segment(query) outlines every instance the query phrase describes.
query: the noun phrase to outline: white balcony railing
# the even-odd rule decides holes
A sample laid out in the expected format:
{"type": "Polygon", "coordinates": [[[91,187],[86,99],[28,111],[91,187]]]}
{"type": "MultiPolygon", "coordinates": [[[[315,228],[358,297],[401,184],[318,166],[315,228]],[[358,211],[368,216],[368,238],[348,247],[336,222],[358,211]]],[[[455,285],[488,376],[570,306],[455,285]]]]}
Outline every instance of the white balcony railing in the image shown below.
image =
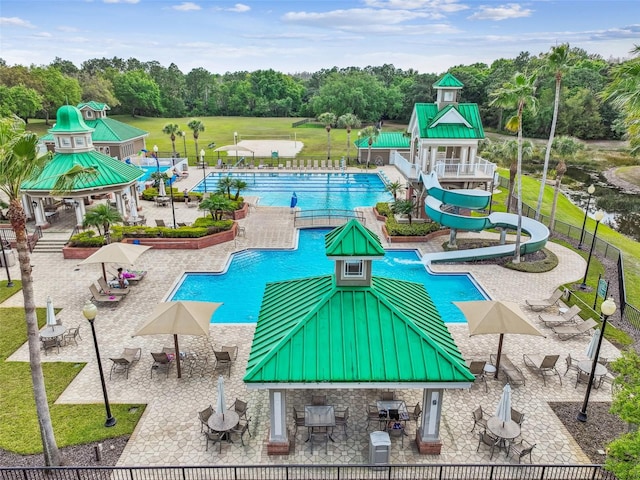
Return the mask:
{"type": "MultiPolygon", "coordinates": [[[[474,177],[492,178],[496,169],[496,164],[490,162],[480,157],[476,157],[474,164],[462,163],[457,159],[448,159],[446,163],[443,161],[438,161],[434,168],[439,178],[474,177]]],[[[390,156],[390,163],[403,173],[408,180],[416,180],[420,177],[421,170],[420,166],[409,162],[406,158],[397,152],[393,151],[390,156]]],[[[426,174],[430,172],[422,172],[426,174]]]]}

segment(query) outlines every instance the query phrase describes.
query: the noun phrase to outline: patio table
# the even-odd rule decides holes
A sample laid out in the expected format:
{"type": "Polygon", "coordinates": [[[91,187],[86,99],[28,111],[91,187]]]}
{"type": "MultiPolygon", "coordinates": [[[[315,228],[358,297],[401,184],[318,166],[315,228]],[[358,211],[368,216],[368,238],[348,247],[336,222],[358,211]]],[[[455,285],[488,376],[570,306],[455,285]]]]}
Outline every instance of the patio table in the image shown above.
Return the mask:
{"type": "Polygon", "coordinates": [[[232,441],[228,432],[236,426],[239,422],[239,415],[233,410],[227,410],[223,413],[213,413],[209,418],[207,422],[208,426],[213,430],[219,432],[225,432],[225,438],[230,442],[232,441]]]}
{"type": "Polygon", "coordinates": [[[55,325],[51,326],[46,326],[40,333],[40,337],[47,339],[59,337],[63,335],[66,331],[66,327],[62,325],[55,325]]]}
{"type": "MultiPolygon", "coordinates": [[[[599,379],[606,375],[608,371],[606,367],[600,363],[596,363],[596,369],[594,375],[594,379],[593,384],[594,388],[598,388],[600,385],[599,379]]],[[[585,360],[579,362],[577,366],[580,371],[588,375],[592,374],[591,373],[592,365],[592,360],[585,360]]]]}
{"type": "Polygon", "coordinates": [[[334,441],[328,429],[335,427],[335,413],[334,406],[330,405],[324,405],[320,406],[312,405],[305,405],[305,425],[308,429],[309,434],[306,441],[309,441],[312,432],[314,428],[322,429],[326,429],[328,437],[331,441],[334,441]]]}
{"type": "Polygon", "coordinates": [[[507,449],[507,442],[514,439],[520,435],[521,431],[520,425],[511,420],[504,422],[496,416],[490,417],[487,422],[487,427],[489,431],[499,438],[499,448],[507,449]]]}

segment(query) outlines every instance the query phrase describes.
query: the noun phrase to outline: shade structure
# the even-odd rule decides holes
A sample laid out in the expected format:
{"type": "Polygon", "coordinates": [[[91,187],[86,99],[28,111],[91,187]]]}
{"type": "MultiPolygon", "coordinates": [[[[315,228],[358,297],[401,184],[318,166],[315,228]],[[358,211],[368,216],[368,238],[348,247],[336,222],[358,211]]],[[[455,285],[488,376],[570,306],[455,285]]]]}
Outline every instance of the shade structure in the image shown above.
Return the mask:
{"type": "Polygon", "coordinates": [[[506,383],[503,389],[502,394],[497,406],[495,415],[504,423],[511,420],[511,387],[509,383],[506,383]]]}
{"type": "Polygon", "coordinates": [[[504,334],[518,334],[540,336],[545,336],[534,325],[530,323],[526,315],[516,303],[507,301],[500,301],[488,300],[486,301],[452,302],[462,311],[467,320],[470,336],[488,334],[500,334],[499,340],[497,356],[495,377],[498,377],[503,338],[504,334]]]}
{"type": "Polygon", "coordinates": [[[159,181],[158,196],[163,197],[167,196],[166,195],[166,193],[165,180],[163,176],[159,181]]]}
{"type": "Polygon", "coordinates": [[[213,151],[217,151],[215,152],[224,151],[236,154],[241,154],[244,152],[254,153],[254,151],[246,147],[238,145],[226,145],[218,148],[213,151]]]}
{"type": "Polygon", "coordinates": [[[96,252],[79,263],[79,265],[102,263],[103,276],[106,282],[107,278],[105,267],[105,263],[116,263],[120,264],[131,265],[137,260],[139,256],[151,247],[149,246],[137,245],[117,242],[103,246],[96,252]]]}
{"type": "Polygon", "coordinates": [[[168,334],[173,335],[175,348],[178,377],[181,378],[180,353],[178,342],[178,335],[209,336],[209,325],[214,312],[223,303],[188,301],[177,301],[173,302],[164,302],[155,306],[153,311],[142,326],[134,335],[143,335],[168,334]]]}
{"type": "Polygon", "coordinates": [[[600,336],[601,334],[601,330],[597,328],[591,338],[590,342],[588,345],[585,353],[589,359],[593,360],[596,352],[599,341],[600,336]]]}
{"type": "Polygon", "coordinates": [[[221,413],[224,417],[225,405],[226,405],[225,392],[224,379],[222,375],[220,375],[217,382],[217,390],[216,409],[216,413],[221,413]]]}
{"type": "Polygon", "coordinates": [[[56,325],[57,321],[55,316],[55,312],[52,300],[50,296],[47,297],[46,312],[46,325],[52,327],[56,325]]]}

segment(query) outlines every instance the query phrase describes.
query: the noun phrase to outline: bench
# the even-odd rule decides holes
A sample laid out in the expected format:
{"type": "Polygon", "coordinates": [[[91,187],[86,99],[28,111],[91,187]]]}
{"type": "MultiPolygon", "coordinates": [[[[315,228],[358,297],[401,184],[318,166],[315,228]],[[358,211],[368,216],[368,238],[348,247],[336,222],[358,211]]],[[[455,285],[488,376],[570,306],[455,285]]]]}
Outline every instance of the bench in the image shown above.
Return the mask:
{"type": "MultiPolygon", "coordinates": [[[[500,354],[500,370],[504,373],[507,378],[508,384],[509,382],[512,386],[525,385],[525,377],[522,371],[516,366],[513,363],[506,354],[500,354]]],[[[490,358],[491,363],[495,365],[497,360],[497,355],[491,353],[490,358]]]]}

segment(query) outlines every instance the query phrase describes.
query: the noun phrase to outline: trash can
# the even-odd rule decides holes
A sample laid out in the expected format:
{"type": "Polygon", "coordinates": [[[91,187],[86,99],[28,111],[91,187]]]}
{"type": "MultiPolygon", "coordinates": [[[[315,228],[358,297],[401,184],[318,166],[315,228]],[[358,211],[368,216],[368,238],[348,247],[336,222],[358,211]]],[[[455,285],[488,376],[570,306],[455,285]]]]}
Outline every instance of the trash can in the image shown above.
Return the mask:
{"type": "Polygon", "coordinates": [[[7,266],[11,267],[15,265],[16,261],[15,259],[15,255],[12,249],[5,248],[4,251],[4,257],[1,251],[0,254],[0,266],[5,268],[5,264],[4,259],[6,258],[7,263],[6,267],[7,266]]]}
{"type": "Polygon", "coordinates": [[[390,449],[391,441],[388,433],[383,431],[376,431],[370,433],[369,463],[374,466],[381,465],[388,465],[390,462],[390,449]]]}

